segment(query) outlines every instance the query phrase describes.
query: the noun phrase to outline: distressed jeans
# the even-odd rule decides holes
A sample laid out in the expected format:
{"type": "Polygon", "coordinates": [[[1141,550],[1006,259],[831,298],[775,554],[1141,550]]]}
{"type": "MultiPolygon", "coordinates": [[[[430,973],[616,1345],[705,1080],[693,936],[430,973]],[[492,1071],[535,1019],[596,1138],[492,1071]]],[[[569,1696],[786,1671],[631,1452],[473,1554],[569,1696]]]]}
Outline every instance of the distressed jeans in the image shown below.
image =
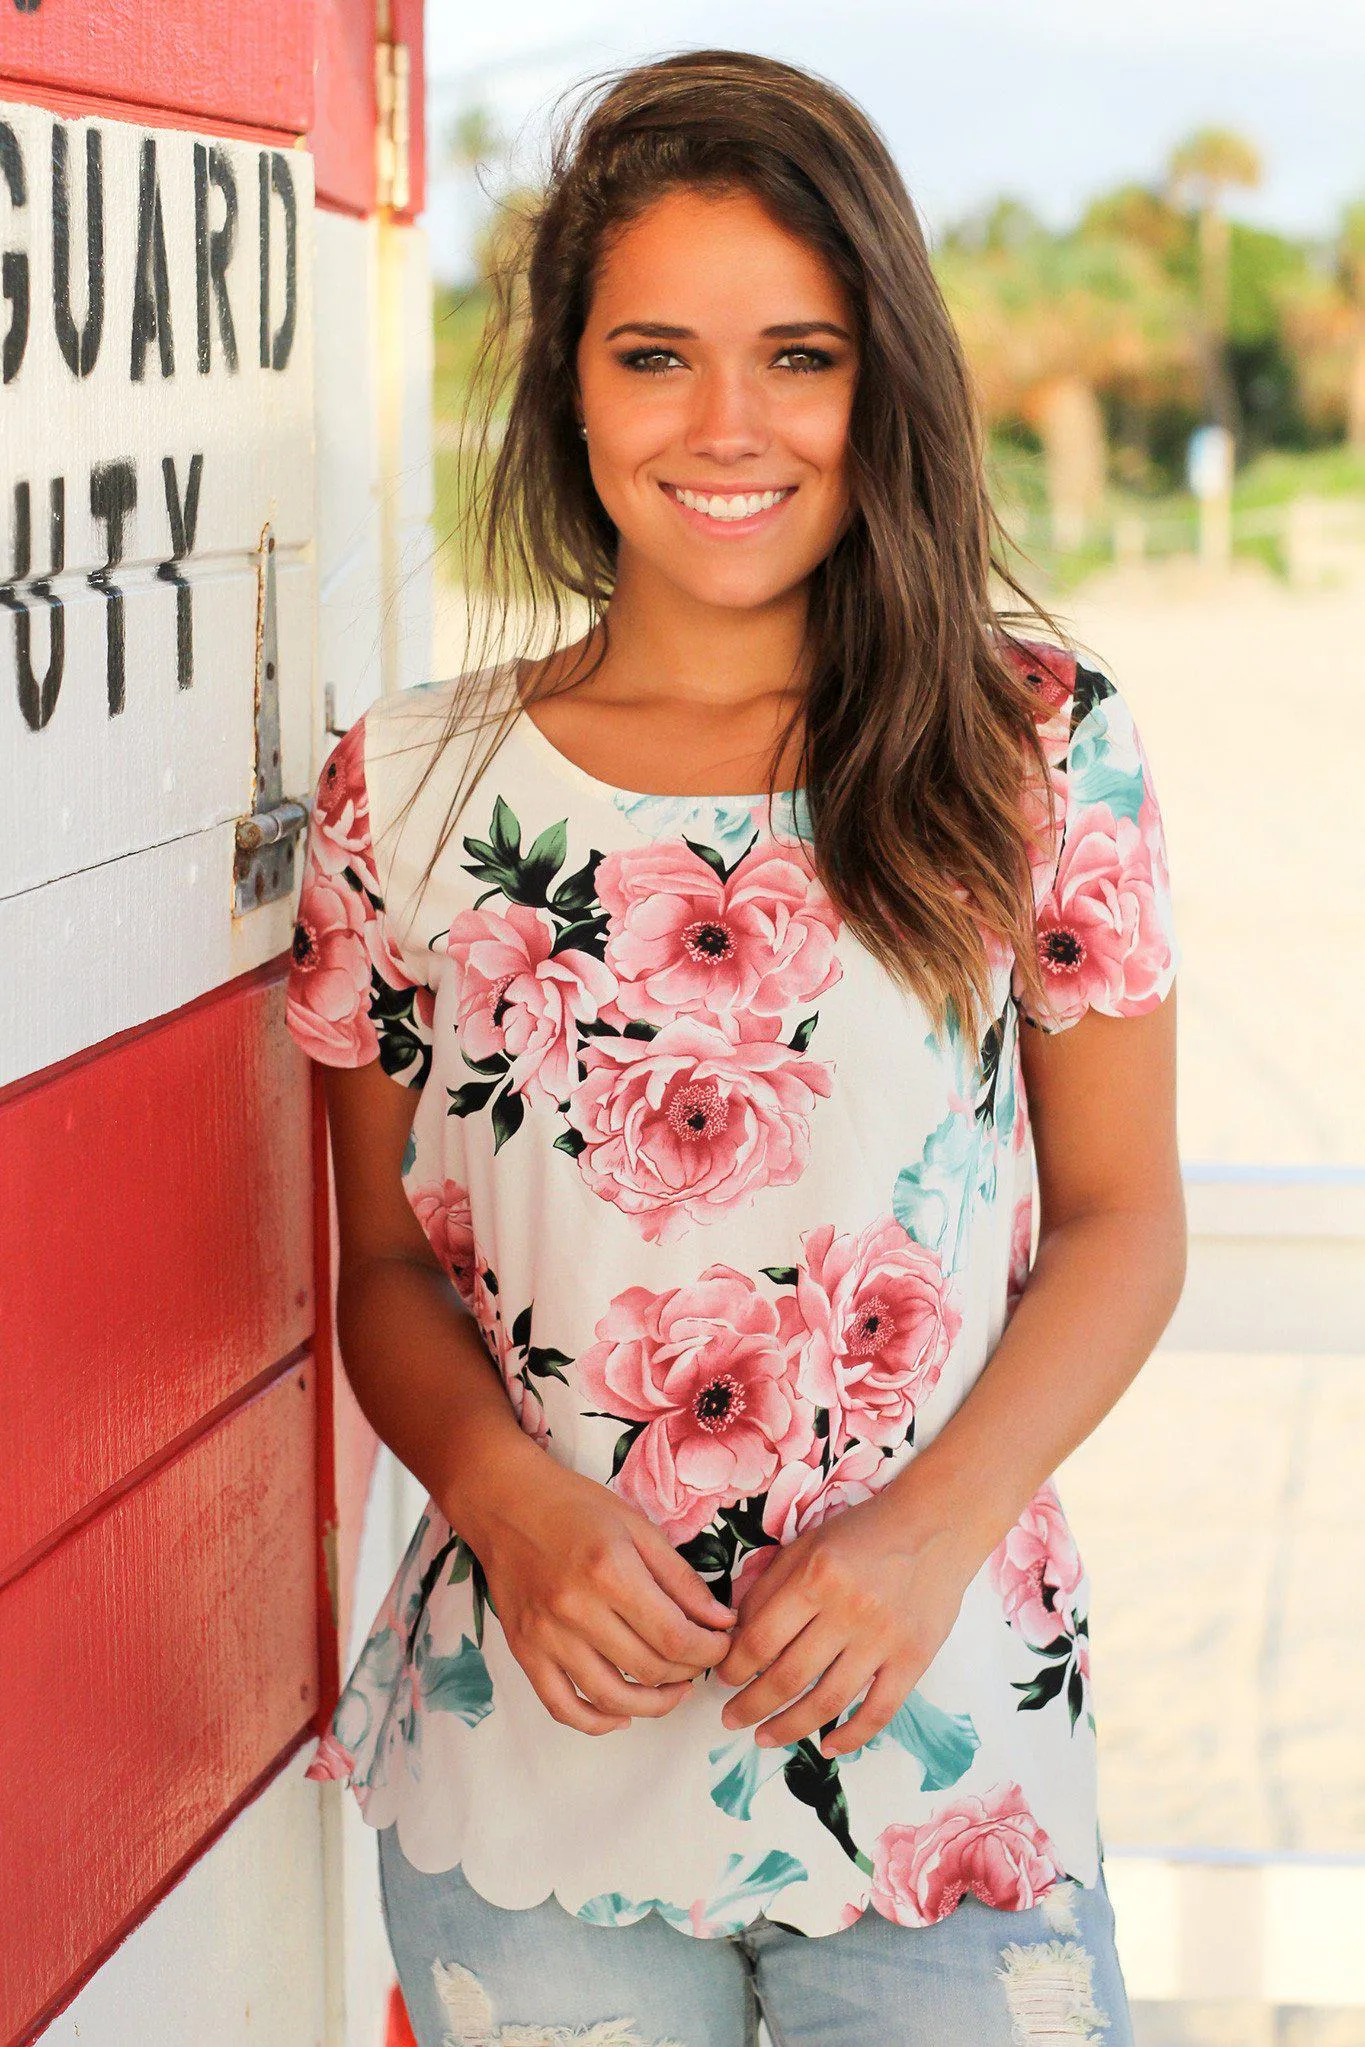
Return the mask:
{"type": "Polygon", "coordinates": [[[1053,2047],[1133,2047],[1108,1888],[1061,1884],[1036,1907],[1017,1912],[988,1907],[969,1894],[945,1919],[928,1928],[899,1927],[869,1909],[853,1927],[809,1937],[761,1916],[742,1933],[705,1939],[682,1933],[653,1911],[627,1927],[607,1927],[582,1921],[552,1898],[525,1910],[496,1907],[472,1889],[459,1869],[432,1875],[412,1868],[391,1826],[378,1834],[380,1885],[388,1937],[419,2047],[756,2047],[760,2017],[774,2047],[1053,2047]]]}

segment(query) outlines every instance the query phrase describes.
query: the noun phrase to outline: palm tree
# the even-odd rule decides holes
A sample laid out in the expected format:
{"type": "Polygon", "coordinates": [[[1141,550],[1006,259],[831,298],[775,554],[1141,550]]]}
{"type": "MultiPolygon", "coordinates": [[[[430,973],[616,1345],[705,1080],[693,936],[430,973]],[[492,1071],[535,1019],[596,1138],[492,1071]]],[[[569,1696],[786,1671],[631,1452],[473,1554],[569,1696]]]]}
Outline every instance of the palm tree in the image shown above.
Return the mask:
{"type": "Polygon", "coordinates": [[[1222,201],[1232,187],[1248,189],[1259,184],[1263,169],[1255,147],[1233,131],[1208,126],[1189,136],[1172,151],[1167,168],[1167,184],[1172,203],[1190,208],[1197,217],[1199,238],[1202,329],[1207,401],[1215,421],[1234,433],[1238,425],[1236,396],[1226,359],[1229,318],[1229,273],[1230,229],[1222,201]]]}
{"type": "Polygon", "coordinates": [[[1352,311],[1349,364],[1347,378],[1347,437],[1352,448],[1365,454],[1365,201],[1364,197],[1353,202],[1344,209],[1338,240],[1338,265],[1341,284],[1352,311]]]}
{"type": "Polygon", "coordinates": [[[1188,367],[1192,356],[1188,319],[1178,290],[1145,248],[1093,233],[1053,236],[1040,227],[1028,235],[984,246],[950,236],[935,255],[939,278],[968,356],[986,421],[1022,418],[1035,428],[1043,445],[1055,545],[1076,546],[1103,501],[1108,458],[1100,391],[1188,367]]]}

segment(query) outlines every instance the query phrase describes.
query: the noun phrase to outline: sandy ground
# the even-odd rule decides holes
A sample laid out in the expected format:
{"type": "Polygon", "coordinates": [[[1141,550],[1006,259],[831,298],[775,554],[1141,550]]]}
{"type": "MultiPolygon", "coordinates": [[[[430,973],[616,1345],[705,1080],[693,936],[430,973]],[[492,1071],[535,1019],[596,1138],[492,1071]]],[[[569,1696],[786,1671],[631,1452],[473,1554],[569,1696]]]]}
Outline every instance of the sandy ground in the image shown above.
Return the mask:
{"type": "MultiPolygon", "coordinates": [[[[1365,1359],[1158,1351],[1108,1419],[1058,1475],[1090,1573],[1104,1836],[1111,1847],[1165,1845],[1365,1855],[1365,1654],[1356,1598],[1365,1578],[1365,1359]]],[[[1330,589],[1295,592],[1252,566],[1212,580],[1190,562],[1096,578],[1059,613],[1130,701],[1147,748],[1167,830],[1179,937],[1180,1131],[1184,1160],[1307,1165],[1365,1162],[1365,1101],[1357,1045],[1365,992],[1365,570],[1330,589]]],[[[1140,2019],[1142,2047],[1363,2047],[1365,2016],[1149,2006],[1140,2019]]],[[[445,591],[438,607],[437,675],[462,666],[463,616],[458,594],[445,591]]]]}

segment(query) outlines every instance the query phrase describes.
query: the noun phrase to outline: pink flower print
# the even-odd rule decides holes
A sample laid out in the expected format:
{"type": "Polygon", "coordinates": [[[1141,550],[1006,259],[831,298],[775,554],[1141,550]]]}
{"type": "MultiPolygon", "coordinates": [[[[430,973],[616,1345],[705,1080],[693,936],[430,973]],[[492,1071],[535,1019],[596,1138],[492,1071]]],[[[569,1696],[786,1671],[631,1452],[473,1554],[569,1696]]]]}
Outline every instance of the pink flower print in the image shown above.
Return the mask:
{"type": "Polygon", "coordinates": [[[1009,1624],[1032,1646],[1042,1649],[1074,1629],[1074,1598],[1083,1577],[1082,1563],[1054,1486],[1049,1480],[1042,1486],[989,1559],[991,1581],[1002,1602],[1009,1624]]]}
{"type": "Polygon", "coordinates": [[[318,868],[309,860],[295,927],[287,997],[288,1020],[295,1038],[309,1055],[332,1066],[359,1066],[378,1056],[378,1039],[369,1014],[372,956],[370,928],[376,917],[366,898],[345,881],[318,868]]]}
{"type": "Polygon", "coordinates": [[[873,1222],[857,1234],[837,1235],[830,1224],[803,1235],[804,1259],[797,1278],[797,1306],[806,1334],[800,1366],[802,1388],[815,1404],[830,1410],[830,1440],[837,1456],[852,1438],[888,1447],[904,1437],[917,1407],[934,1389],[962,1321],[937,1254],[917,1244],[895,1219],[888,1217],[873,1222]]]}
{"type": "Polygon", "coordinates": [[[516,1092],[554,1103],[562,1099],[577,1076],[580,1022],[594,1020],[615,989],[614,975],[590,954],[574,947],[554,954],[556,927],[547,912],[514,902],[503,912],[465,910],[454,917],[445,945],[460,974],[457,1020],[462,1048],[476,1061],[503,1054],[510,1060],[510,1086],[516,1092]]]}
{"type": "Polygon", "coordinates": [[[616,1002],[622,1017],[665,1024],[681,1014],[718,1018],[733,1013],[770,1018],[822,994],[842,976],[836,949],[841,919],[807,864],[789,851],[756,845],[724,881],[707,861],[677,839],[605,855],[595,872],[598,896],[611,921],[605,959],[620,981],[616,1002]]]}
{"type": "Polygon", "coordinates": [[[616,1296],[594,1330],[599,1340],[577,1358],[577,1378],[594,1407],[623,1420],[643,1424],[615,1479],[614,1487],[680,1544],[700,1532],[722,1507],[766,1490],[786,1461],[805,1457],[813,1445],[813,1412],[793,1381],[789,1317],[742,1273],[718,1263],[684,1286],[657,1293],[638,1286],[616,1296]]]}
{"type": "Polygon", "coordinates": [[[476,1288],[482,1283],[484,1264],[476,1249],[469,1192],[457,1182],[449,1179],[414,1190],[410,1196],[410,1203],[435,1253],[467,1306],[474,1309],[476,1288]]]}
{"type": "Polygon", "coordinates": [[[588,1187],[631,1217],[647,1242],[670,1242],[698,1223],[712,1223],[731,1215],[766,1187],[789,1185],[800,1177],[809,1159],[809,1117],[817,1098],[831,1093],[832,1068],[792,1050],[772,1036],[737,1037],[700,1018],[681,1017],[650,1038],[592,1039],[585,1050],[586,1076],[569,1097],[568,1119],[585,1140],[578,1164],[588,1187]]]}
{"type": "Polygon", "coordinates": [[[314,1756],[304,1774],[306,1778],[316,1781],[344,1781],[350,1778],[356,1767],[356,1759],[332,1733],[328,1732],[321,1736],[314,1756]]]}
{"type": "Polygon", "coordinates": [[[819,1462],[819,1440],[814,1439],[807,1460],[785,1463],[768,1489],[763,1508],[763,1528],[773,1540],[745,1553],[731,1579],[731,1597],[738,1602],[780,1553],[781,1547],[846,1507],[870,1499],[890,1477],[891,1464],[877,1447],[857,1442],[824,1475],[819,1462]]]}
{"type": "Polygon", "coordinates": [[[542,1398],[523,1373],[509,1373],[504,1371],[504,1382],[513,1410],[523,1431],[544,1449],[549,1447],[550,1433],[542,1398]]]}
{"type": "Polygon", "coordinates": [[[965,1796],[919,1827],[893,1824],[884,1829],[874,1845],[872,1903],[878,1911],[898,1924],[922,1926],[942,1920],[969,1891],[990,1907],[1012,1910],[1029,1910],[1066,1874],[1057,1850],[1033,1816],[1018,1784],[1008,1783],[980,1796],[965,1796]]]}
{"type": "Polygon", "coordinates": [[[1055,882],[1037,913],[1037,947],[1052,1016],[1065,1023],[1078,1019],[1090,1005],[1110,1015],[1136,1015],[1157,1006],[1168,950],[1155,893],[1150,842],[1133,819],[1114,816],[1105,806],[1094,806],[1071,819],[1055,882]]]}
{"type": "Polygon", "coordinates": [[[359,719],[338,742],[322,768],[312,808],[309,843],[313,859],[323,872],[339,876],[348,865],[378,892],[364,764],[364,722],[359,719]]]}
{"type": "Polygon", "coordinates": [[[1030,1188],[1017,1200],[1012,1217],[1006,1296],[1006,1317],[1011,1316],[1027,1284],[1031,1268],[1032,1240],[1032,1193],[1030,1188]]]}
{"type": "Polygon", "coordinates": [[[817,1463],[790,1463],[780,1470],[768,1490],[762,1516],[764,1529],[778,1544],[785,1544],[847,1507],[871,1499],[889,1477],[890,1462],[874,1444],[861,1442],[853,1444],[825,1475],[817,1463]]]}

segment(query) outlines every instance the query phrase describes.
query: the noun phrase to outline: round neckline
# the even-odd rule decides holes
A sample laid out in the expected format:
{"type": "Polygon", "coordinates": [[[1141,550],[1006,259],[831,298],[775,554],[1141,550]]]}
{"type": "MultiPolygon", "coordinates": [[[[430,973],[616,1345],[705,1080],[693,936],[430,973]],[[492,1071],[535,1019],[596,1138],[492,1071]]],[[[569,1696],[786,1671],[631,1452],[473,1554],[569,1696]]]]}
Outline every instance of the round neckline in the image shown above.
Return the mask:
{"type": "MultiPolygon", "coordinates": [[[[509,667],[507,681],[509,692],[518,714],[515,729],[526,735],[532,747],[547,765],[615,804],[620,800],[683,804],[691,806],[732,804],[747,807],[770,801],[770,791],[726,793],[672,792],[643,791],[608,782],[584,769],[551,742],[534,720],[520,693],[517,665],[514,661],[509,667]]],[[[771,801],[792,803],[802,791],[788,789],[771,792],[771,801]]]]}

